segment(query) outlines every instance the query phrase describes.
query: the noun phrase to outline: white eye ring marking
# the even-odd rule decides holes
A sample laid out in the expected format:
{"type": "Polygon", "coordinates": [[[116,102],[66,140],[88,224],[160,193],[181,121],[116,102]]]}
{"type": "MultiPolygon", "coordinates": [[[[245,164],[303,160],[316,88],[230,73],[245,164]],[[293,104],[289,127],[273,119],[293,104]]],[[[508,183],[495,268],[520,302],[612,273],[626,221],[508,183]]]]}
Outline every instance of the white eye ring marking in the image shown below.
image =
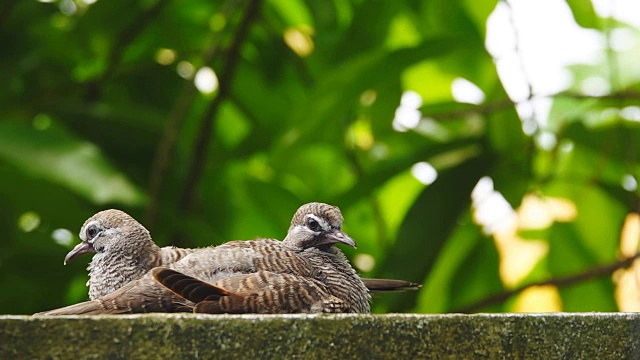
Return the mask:
{"type": "Polygon", "coordinates": [[[99,222],[96,220],[90,222],[85,226],[81,229],[81,233],[79,235],[81,239],[86,241],[90,243],[92,243],[95,238],[97,238],[101,231],[100,230],[99,222]],[[88,233],[88,232],[91,227],[95,227],[97,229],[97,233],[90,237],[88,233]]]}
{"type": "Polygon", "coordinates": [[[306,221],[305,222],[306,227],[307,227],[312,231],[317,234],[320,232],[319,230],[327,231],[331,229],[331,227],[329,223],[324,219],[313,214],[307,214],[305,217],[306,221]],[[320,227],[321,228],[315,231],[309,227],[309,220],[307,219],[312,219],[316,221],[320,227]]]}

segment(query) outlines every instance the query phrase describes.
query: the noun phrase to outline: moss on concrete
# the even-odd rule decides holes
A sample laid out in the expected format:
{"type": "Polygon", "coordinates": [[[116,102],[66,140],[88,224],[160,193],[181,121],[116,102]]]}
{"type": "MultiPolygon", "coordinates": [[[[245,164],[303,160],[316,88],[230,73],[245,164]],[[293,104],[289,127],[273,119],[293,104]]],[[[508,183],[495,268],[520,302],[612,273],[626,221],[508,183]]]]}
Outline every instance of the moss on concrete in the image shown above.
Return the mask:
{"type": "Polygon", "coordinates": [[[452,315],[262,315],[229,316],[153,314],[118,316],[33,317],[27,316],[0,316],[0,359],[28,358],[33,359],[152,359],[165,358],[182,359],[193,358],[204,359],[299,358],[310,359],[391,358],[395,359],[438,358],[464,359],[469,358],[606,359],[640,358],[640,314],[608,313],[559,314],[537,315],[506,314],[452,315]]]}

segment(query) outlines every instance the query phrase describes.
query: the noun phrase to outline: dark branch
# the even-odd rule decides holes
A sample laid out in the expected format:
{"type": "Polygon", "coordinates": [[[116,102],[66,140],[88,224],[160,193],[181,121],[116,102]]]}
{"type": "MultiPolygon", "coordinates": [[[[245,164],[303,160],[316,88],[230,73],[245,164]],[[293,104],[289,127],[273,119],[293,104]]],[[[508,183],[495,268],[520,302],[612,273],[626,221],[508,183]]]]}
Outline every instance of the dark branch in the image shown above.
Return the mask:
{"type": "MultiPolygon", "coordinates": [[[[466,109],[457,110],[442,112],[423,112],[423,116],[437,120],[453,120],[463,118],[472,115],[485,115],[490,114],[516,106],[519,102],[507,98],[485,104],[472,106],[466,109]]],[[[640,100],[640,92],[629,90],[599,96],[595,96],[573,93],[562,93],[546,95],[536,95],[532,98],[567,98],[581,100],[593,99],[598,100],[640,100]]],[[[526,99],[528,102],[530,99],[526,99]]]]}
{"type": "MultiPolygon", "coordinates": [[[[189,111],[197,94],[193,81],[186,80],[180,94],[166,118],[163,135],[156,149],[150,173],[149,184],[149,203],[146,210],[145,217],[145,225],[152,231],[156,221],[160,202],[160,198],[166,176],[182,123],[189,111]]],[[[221,43],[220,38],[222,38],[221,33],[226,29],[222,29],[213,33],[210,43],[201,55],[202,63],[207,64],[211,62],[219,53],[221,43]]],[[[229,1],[222,11],[225,17],[228,17],[237,10],[239,4],[235,1],[229,1]]]]}
{"type": "Polygon", "coordinates": [[[150,173],[149,186],[149,202],[145,214],[145,224],[151,231],[154,228],[157,217],[160,201],[160,197],[167,172],[178,136],[182,121],[186,117],[195,97],[196,91],[194,84],[190,81],[186,81],[179,97],[165,120],[164,134],[156,149],[150,173]]]}
{"type": "Polygon", "coordinates": [[[640,257],[640,252],[633,256],[626,258],[614,263],[591,268],[581,273],[569,276],[555,278],[543,281],[523,285],[515,289],[492,295],[456,310],[452,311],[458,313],[472,313],[492,305],[501,304],[511,297],[520,293],[525,290],[533,287],[550,285],[560,287],[566,287],[598,277],[609,275],[618,269],[630,267],[634,261],[640,257]]]}
{"type": "Polygon", "coordinates": [[[222,103],[229,95],[231,89],[232,81],[238,62],[240,52],[240,48],[247,34],[251,24],[258,14],[261,0],[252,0],[249,4],[243,18],[240,23],[224,60],[224,70],[221,74],[219,84],[220,84],[219,91],[216,98],[212,101],[202,117],[201,126],[198,133],[198,137],[195,143],[191,162],[178,207],[179,213],[185,213],[190,211],[193,206],[195,194],[206,163],[209,146],[215,135],[213,131],[217,113],[222,103]]]}

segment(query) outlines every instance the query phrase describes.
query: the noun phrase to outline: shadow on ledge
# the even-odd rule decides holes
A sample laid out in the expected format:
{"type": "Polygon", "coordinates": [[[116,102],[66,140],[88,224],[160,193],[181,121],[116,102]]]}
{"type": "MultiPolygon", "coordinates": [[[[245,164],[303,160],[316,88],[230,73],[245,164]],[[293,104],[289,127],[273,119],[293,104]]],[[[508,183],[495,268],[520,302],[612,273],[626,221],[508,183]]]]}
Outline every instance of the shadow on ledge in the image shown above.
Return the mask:
{"type": "Polygon", "coordinates": [[[181,359],[194,358],[203,359],[302,358],[325,359],[338,358],[391,359],[434,358],[466,359],[470,358],[601,359],[640,358],[640,314],[617,313],[541,314],[416,315],[410,314],[370,315],[227,315],[156,314],[109,316],[37,317],[25,316],[0,316],[0,359],[87,359],[157,359],[162,358],[181,359]]]}

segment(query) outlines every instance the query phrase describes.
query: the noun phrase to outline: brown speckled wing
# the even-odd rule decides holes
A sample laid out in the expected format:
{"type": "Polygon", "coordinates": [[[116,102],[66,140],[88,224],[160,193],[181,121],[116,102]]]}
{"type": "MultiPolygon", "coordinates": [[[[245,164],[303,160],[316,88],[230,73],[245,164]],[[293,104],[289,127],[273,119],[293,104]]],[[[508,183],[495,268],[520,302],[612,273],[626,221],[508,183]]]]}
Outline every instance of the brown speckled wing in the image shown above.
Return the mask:
{"type": "Polygon", "coordinates": [[[184,274],[165,268],[153,270],[153,275],[157,281],[184,298],[196,303],[194,312],[207,313],[297,313],[324,312],[350,312],[351,310],[345,302],[331,295],[324,285],[312,279],[289,274],[280,274],[267,271],[261,271],[251,274],[234,275],[223,279],[212,285],[184,274]]]}

